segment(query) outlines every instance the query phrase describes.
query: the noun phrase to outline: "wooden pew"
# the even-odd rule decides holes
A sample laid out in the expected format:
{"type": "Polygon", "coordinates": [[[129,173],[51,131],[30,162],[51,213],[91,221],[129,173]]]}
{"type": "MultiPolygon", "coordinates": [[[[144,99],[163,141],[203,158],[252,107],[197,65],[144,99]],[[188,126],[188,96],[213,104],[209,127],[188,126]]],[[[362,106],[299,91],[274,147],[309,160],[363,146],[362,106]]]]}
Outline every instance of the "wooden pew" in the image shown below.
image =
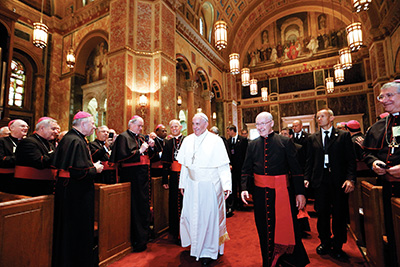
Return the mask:
{"type": "Polygon", "coordinates": [[[30,197],[8,194],[0,192],[0,266],[27,267],[31,266],[34,267],[40,266],[42,267],[51,266],[53,231],[54,203],[54,196],[50,195],[34,197],[30,197]]]}
{"type": "Polygon", "coordinates": [[[349,194],[349,210],[350,228],[355,238],[358,245],[361,246],[365,246],[365,242],[364,219],[363,209],[362,194],[362,189],[361,182],[366,181],[374,185],[376,184],[377,177],[357,177],[357,182],[355,185],[354,191],[349,194]]]}
{"type": "Polygon", "coordinates": [[[392,209],[393,221],[395,235],[396,247],[396,253],[398,258],[398,262],[399,262],[400,252],[400,198],[392,198],[391,201],[392,205],[392,209]]]}
{"type": "Polygon", "coordinates": [[[120,183],[111,185],[99,184],[95,184],[95,222],[95,230],[97,224],[98,230],[98,234],[99,266],[105,266],[121,258],[131,252],[132,248],[130,237],[131,211],[131,196],[130,183],[120,183]]]}
{"type": "Polygon", "coordinates": [[[365,237],[367,256],[371,263],[375,266],[385,266],[384,256],[385,246],[385,230],[383,214],[382,189],[382,186],[376,186],[366,181],[362,181],[362,196],[364,215],[365,237]]]}
{"type": "Polygon", "coordinates": [[[169,214],[168,212],[169,208],[168,204],[169,198],[169,190],[165,190],[162,185],[162,177],[152,177],[151,182],[151,202],[153,217],[153,221],[152,230],[155,237],[159,236],[161,233],[168,229],[169,225],[169,214]]]}

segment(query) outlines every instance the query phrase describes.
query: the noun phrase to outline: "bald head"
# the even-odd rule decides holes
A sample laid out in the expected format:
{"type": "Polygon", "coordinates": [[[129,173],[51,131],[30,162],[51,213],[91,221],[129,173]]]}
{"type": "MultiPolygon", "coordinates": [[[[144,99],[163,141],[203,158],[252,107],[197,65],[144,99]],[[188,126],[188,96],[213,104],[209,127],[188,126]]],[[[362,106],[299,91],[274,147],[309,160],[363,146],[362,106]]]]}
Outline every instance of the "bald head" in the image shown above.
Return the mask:
{"type": "Polygon", "coordinates": [[[10,135],[15,138],[20,139],[24,138],[27,135],[29,128],[28,124],[24,121],[20,119],[16,119],[11,123],[9,127],[10,131],[10,135]]]}

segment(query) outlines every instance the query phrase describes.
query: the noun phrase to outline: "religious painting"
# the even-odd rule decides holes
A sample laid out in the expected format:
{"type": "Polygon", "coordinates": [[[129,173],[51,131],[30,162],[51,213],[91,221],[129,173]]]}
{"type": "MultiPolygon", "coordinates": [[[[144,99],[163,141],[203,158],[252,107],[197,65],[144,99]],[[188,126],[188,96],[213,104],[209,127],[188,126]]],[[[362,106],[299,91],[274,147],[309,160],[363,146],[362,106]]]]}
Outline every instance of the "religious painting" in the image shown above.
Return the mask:
{"type": "Polygon", "coordinates": [[[86,63],[85,72],[86,70],[86,83],[89,83],[94,82],[100,80],[106,79],[107,77],[108,62],[107,61],[108,45],[106,41],[104,41],[96,45],[90,54],[86,63]]]}
{"type": "Polygon", "coordinates": [[[301,12],[285,16],[267,25],[262,26],[259,31],[253,35],[254,37],[247,42],[247,53],[245,53],[244,67],[250,68],[259,66],[266,67],[270,65],[278,65],[286,63],[290,63],[333,52],[343,47],[347,46],[346,29],[346,24],[338,18],[333,18],[332,15],[315,12],[301,12]],[[330,21],[333,23],[326,23],[330,21]]]}

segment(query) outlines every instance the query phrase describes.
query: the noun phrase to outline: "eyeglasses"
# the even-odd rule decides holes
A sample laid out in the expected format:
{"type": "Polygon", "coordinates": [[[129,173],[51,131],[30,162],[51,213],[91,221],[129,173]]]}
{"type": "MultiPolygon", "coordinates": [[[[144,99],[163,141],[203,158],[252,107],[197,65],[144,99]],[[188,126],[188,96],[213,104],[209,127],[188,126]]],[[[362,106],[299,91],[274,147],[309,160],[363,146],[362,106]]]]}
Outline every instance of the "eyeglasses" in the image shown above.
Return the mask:
{"type": "Polygon", "coordinates": [[[396,92],[397,93],[393,93],[381,94],[377,96],[377,100],[381,102],[382,101],[386,98],[389,99],[393,98],[396,94],[400,94],[396,92]]]}
{"type": "Polygon", "coordinates": [[[265,126],[273,121],[271,120],[267,122],[256,123],[255,125],[258,126],[265,126]]]}

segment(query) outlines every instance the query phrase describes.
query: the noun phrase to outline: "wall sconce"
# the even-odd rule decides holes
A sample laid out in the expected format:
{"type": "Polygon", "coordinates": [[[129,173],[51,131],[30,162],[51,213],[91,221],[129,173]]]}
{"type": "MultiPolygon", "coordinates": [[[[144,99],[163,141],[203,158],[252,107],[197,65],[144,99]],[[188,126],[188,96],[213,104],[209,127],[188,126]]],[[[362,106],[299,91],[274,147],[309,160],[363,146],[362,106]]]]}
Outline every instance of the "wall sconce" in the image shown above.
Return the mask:
{"type": "Polygon", "coordinates": [[[216,120],[217,116],[216,112],[213,112],[212,117],[213,120],[216,120]]]}
{"type": "Polygon", "coordinates": [[[143,94],[139,97],[139,104],[141,107],[141,111],[143,117],[145,112],[145,107],[146,107],[148,102],[148,98],[143,94]]]}
{"type": "Polygon", "coordinates": [[[166,85],[168,82],[168,76],[163,75],[162,77],[161,75],[161,81],[162,85],[166,85]]]}
{"type": "Polygon", "coordinates": [[[182,105],[182,96],[181,98],[180,93],[177,98],[177,105],[180,106],[182,105]]]}
{"type": "Polygon", "coordinates": [[[202,108],[200,107],[197,108],[197,113],[201,113],[202,112],[202,108]]]}

